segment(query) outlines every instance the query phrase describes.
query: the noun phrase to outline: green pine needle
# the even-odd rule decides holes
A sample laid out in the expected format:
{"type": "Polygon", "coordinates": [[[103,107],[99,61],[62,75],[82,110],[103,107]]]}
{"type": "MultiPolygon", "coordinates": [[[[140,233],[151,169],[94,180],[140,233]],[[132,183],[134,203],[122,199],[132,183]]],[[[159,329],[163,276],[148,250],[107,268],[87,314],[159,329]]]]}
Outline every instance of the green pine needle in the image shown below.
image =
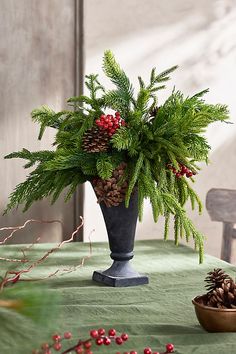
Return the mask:
{"type": "Polygon", "coordinates": [[[230,118],[227,106],[220,104],[210,104],[205,102],[204,97],[208,90],[204,90],[192,96],[185,97],[183,93],[174,89],[164,103],[159,103],[159,90],[164,89],[170,75],[178,66],[174,66],[160,73],[154,67],[151,71],[148,84],[139,76],[139,89],[136,96],[132,84],[124,71],[117,62],[112,52],[108,50],[104,52],[103,65],[104,73],[114,86],[109,91],[100,83],[97,73],[85,76],[85,85],[89,94],[71,98],[67,101],[72,110],[64,110],[56,112],[46,105],[32,111],[32,119],[40,125],[39,140],[47,127],[55,127],[57,131],[54,142],[54,150],[32,152],[26,149],[8,154],[6,158],[20,158],[26,161],[23,167],[32,169],[25,181],[19,183],[11,194],[5,212],[23,203],[25,211],[36,201],[50,196],[53,204],[67,187],[66,201],[70,198],[78,185],[94,178],[110,179],[115,168],[122,162],[126,162],[127,168],[121,183],[126,178],[129,184],[125,198],[125,204],[128,208],[131,195],[134,190],[138,189],[138,197],[139,219],[143,218],[143,207],[145,199],[150,199],[154,221],[157,221],[160,215],[165,216],[164,239],[168,239],[170,220],[174,218],[174,227],[175,243],[179,244],[179,239],[184,237],[187,241],[192,237],[199,252],[199,261],[203,261],[203,244],[204,236],[197,230],[186,214],[185,205],[189,201],[193,210],[196,206],[200,214],[202,210],[202,204],[197,194],[192,188],[191,183],[197,175],[189,180],[184,177],[177,179],[175,174],[166,166],[170,165],[178,171],[181,164],[196,173],[199,169],[198,163],[203,161],[207,163],[209,159],[210,147],[204,134],[208,126],[216,121],[225,122],[230,118]],[[125,124],[117,129],[112,137],[108,140],[106,152],[91,153],[84,150],[84,139],[96,126],[96,122],[102,114],[110,114],[110,110],[119,111],[125,124]]]}

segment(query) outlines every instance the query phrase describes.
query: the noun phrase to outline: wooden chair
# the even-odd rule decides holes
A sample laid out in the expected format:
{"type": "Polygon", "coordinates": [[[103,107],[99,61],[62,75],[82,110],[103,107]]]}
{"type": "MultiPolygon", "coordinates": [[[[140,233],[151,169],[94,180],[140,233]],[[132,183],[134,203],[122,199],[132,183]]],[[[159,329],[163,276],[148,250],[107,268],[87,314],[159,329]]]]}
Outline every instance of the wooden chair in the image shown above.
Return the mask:
{"type": "Polygon", "coordinates": [[[236,230],[235,226],[236,222],[236,190],[224,189],[212,189],[207,193],[206,200],[206,207],[212,221],[219,221],[223,222],[223,236],[221,248],[221,259],[226,260],[224,261],[230,262],[231,258],[232,248],[232,243],[233,239],[236,239],[236,230]]]}

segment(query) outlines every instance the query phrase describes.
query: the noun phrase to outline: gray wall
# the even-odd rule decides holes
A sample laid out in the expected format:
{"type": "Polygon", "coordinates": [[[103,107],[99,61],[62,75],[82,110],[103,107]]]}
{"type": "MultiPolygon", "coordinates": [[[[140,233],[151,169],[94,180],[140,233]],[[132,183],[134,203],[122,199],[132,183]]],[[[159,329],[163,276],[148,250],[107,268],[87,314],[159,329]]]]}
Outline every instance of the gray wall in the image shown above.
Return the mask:
{"type": "MultiPolygon", "coordinates": [[[[13,151],[21,150],[23,146],[30,150],[38,150],[52,148],[51,144],[54,133],[53,129],[49,129],[42,141],[37,140],[39,127],[31,122],[30,113],[32,109],[46,103],[59,111],[65,104],[65,99],[74,95],[75,85],[75,0],[0,0],[0,133],[0,214],[4,210],[9,194],[16,184],[24,180],[27,173],[22,167],[23,160],[3,160],[3,156],[13,151]]],[[[61,198],[54,206],[49,207],[49,202],[45,200],[34,205],[29,211],[24,214],[19,210],[0,217],[0,227],[20,224],[29,218],[46,219],[60,219],[66,224],[63,231],[64,237],[73,230],[73,201],[65,204],[61,198]]],[[[28,229],[19,235],[15,241],[20,242],[26,242],[42,233],[42,241],[55,241],[61,239],[62,233],[59,225],[45,228],[28,229]]]]}
{"type": "MultiPolygon", "coordinates": [[[[206,98],[208,102],[215,103],[220,102],[229,105],[232,123],[236,121],[235,85],[236,79],[236,47],[235,43],[236,33],[236,0],[176,0],[172,1],[160,0],[86,0],[85,4],[86,64],[86,73],[97,72],[101,75],[100,79],[103,83],[104,77],[101,69],[103,49],[111,49],[115,54],[117,59],[136,86],[138,82],[136,76],[141,75],[146,81],[152,67],[156,66],[159,71],[163,70],[178,63],[179,69],[172,75],[172,79],[168,84],[168,89],[159,93],[159,105],[163,102],[171,91],[174,85],[188,96],[209,86],[210,91],[206,98]]],[[[208,129],[207,136],[212,149],[209,166],[202,165],[202,171],[198,174],[194,187],[204,202],[208,190],[213,187],[236,189],[235,169],[236,165],[236,124],[214,124],[208,129]]],[[[187,211],[199,229],[207,236],[206,244],[206,252],[219,257],[222,232],[222,224],[211,221],[205,209],[201,217],[196,213],[192,213],[188,204],[187,211]]],[[[85,196],[85,239],[87,239],[91,229],[95,229],[93,240],[107,240],[105,225],[101,222],[102,216],[90,187],[86,185],[85,196]]],[[[145,206],[143,222],[138,225],[137,238],[162,238],[163,232],[163,221],[161,217],[157,224],[153,223],[152,212],[148,201],[145,206]]],[[[236,263],[236,241],[235,244],[235,259],[236,263]]]]}

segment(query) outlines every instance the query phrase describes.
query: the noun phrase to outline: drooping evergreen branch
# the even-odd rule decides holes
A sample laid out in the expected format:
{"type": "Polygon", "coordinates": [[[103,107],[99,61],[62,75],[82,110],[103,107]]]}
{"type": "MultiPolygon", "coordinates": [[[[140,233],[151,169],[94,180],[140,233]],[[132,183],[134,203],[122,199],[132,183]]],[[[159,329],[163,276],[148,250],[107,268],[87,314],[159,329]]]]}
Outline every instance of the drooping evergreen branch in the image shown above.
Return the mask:
{"type": "Polygon", "coordinates": [[[51,201],[55,202],[64,189],[68,187],[66,198],[68,200],[79,184],[99,178],[104,181],[109,180],[118,166],[124,162],[126,169],[119,182],[119,188],[126,180],[128,185],[124,203],[128,207],[131,194],[137,188],[138,195],[139,218],[142,220],[144,200],[148,198],[151,204],[154,221],[161,215],[165,217],[164,238],[168,237],[170,222],[173,218],[176,245],[183,236],[188,240],[192,235],[202,262],[203,238],[186,214],[185,207],[188,201],[201,212],[202,205],[197,193],[193,190],[191,183],[199,170],[198,163],[201,161],[208,162],[210,147],[204,134],[209,124],[219,121],[224,122],[230,118],[226,105],[217,104],[213,105],[205,102],[204,96],[209,90],[204,90],[192,96],[185,97],[180,91],[174,89],[165,102],[158,106],[158,91],[163,89],[171,74],[178,66],[174,66],[158,74],[154,68],[151,72],[148,84],[139,76],[139,89],[136,95],[128,76],[116,61],[111,51],[105,51],[102,69],[115,87],[107,91],[94,73],[85,77],[85,84],[89,94],[69,98],[68,103],[73,109],[56,112],[45,105],[32,111],[32,120],[40,124],[39,140],[47,127],[58,128],[53,144],[56,150],[31,152],[27,149],[9,154],[5,158],[21,158],[26,160],[25,168],[33,167],[26,180],[16,186],[10,197],[6,212],[22,203],[26,211],[34,201],[51,196],[51,201]],[[117,120],[106,114],[106,110],[116,110],[117,120]]]}

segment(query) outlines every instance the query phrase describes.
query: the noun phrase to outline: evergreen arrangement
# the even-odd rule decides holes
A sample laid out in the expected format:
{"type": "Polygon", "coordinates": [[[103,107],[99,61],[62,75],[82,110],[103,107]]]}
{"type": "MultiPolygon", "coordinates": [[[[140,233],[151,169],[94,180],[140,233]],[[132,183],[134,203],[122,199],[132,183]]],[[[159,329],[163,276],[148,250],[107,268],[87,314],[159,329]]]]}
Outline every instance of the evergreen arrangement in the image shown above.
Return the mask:
{"type": "Polygon", "coordinates": [[[201,263],[203,252],[203,236],[195,227],[186,214],[184,206],[189,199],[193,210],[196,204],[201,213],[202,204],[191,185],[199,169],[197,163],[201,161],[207,162],[210,148],[204,133],[209,124],[218,121],[226,121],[229,117],[226,105],[205,103],[203,96],[209,90],[204,90],[188,98],[175,88],[168,99],[162,105],[158,101],[158,91],[164,89],[170,75],[178,66],[174,66],[159,74],[154,67],[151,72],[148,84],[139,76],[139,91],[135,95],[133,86],[125,73],[116,61],[111,51],[105,51],[103,61],[103,71],[114,85],[114,90],[106,90],[95,74],[86,76],[85,84],[89,92],[89,96],[72,97],[67,101],[70,109],[57,112],[46,106],[33,110],[31,119],[40,124],[39,140],[47,127],[53,127],[57,130],[54,143],[55,150],[31,152],[27,149],[9,154],[6,158],[22,158],[27,160],[24,168],[35,167],[24,182],[17,185],[11,196],[5,212],[24,203],[24,210],[28,209],[33,202],[49,196],[53,204],[65,187],[69,187],[65,200],[70,198],[79,184],[90,181],[93,185],[99,201],[105,202],[107,206],[114,206],[124,201],[127,208],[132,192],[138,190],[139,218],[141,222],[144,200],[148,198],[152,206],[154,222],[161,215],[165,217],[164,238],[168,237],[170,221],[173,217],[175,241],[177,245],[179,238],[185,237],[187,241],[192,237],[199,252],[201,263]]]}

